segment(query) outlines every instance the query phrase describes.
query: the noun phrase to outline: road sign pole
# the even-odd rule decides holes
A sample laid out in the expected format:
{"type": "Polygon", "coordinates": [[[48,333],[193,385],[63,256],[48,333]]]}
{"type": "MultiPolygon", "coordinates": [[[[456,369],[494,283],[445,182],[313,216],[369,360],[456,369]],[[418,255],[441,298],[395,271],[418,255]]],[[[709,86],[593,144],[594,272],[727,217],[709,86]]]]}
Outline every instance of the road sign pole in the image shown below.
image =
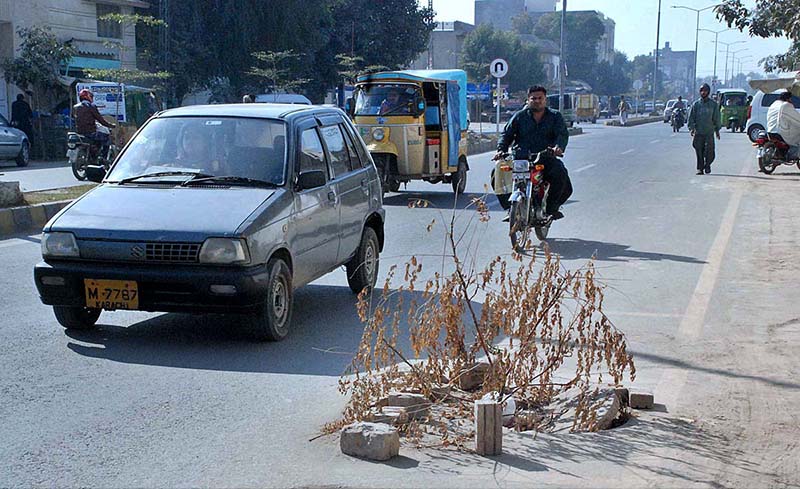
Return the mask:
{"type": "Polygon", "coordinates": [[[496,78],[496,131],[499,135],[500,129],[500,113],[501,93],[500,78],[496,78]]]}

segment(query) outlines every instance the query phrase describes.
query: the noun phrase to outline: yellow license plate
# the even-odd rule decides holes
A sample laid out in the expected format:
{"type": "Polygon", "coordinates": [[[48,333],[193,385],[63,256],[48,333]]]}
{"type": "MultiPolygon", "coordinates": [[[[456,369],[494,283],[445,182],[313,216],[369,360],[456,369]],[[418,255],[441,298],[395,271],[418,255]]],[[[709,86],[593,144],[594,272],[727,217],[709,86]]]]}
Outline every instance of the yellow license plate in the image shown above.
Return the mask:
{"type": "Polygon", "coordinates": [[[121,309],[127,309],[131,310],[138,309],[139,301],[138,287],[136,281],[84,279],[85,291],[87,307],[110,310],[121,309]]]}

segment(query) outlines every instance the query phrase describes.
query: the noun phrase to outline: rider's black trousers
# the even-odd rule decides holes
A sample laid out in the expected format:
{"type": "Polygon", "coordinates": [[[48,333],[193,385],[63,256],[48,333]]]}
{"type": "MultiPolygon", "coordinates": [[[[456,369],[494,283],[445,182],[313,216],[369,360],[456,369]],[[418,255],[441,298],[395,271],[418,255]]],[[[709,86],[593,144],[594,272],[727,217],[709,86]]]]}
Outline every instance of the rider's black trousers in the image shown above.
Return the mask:
{"type": "Polygon", "coordinates": [[[555,159],[546,161],[544,173],[544,179],[550,183],[550,187],[546,211],[549,215],[560,209],[558,208],[565,203],[573,193],[573,189],[571,183],[567,170],[561,160],[555,159]]]}

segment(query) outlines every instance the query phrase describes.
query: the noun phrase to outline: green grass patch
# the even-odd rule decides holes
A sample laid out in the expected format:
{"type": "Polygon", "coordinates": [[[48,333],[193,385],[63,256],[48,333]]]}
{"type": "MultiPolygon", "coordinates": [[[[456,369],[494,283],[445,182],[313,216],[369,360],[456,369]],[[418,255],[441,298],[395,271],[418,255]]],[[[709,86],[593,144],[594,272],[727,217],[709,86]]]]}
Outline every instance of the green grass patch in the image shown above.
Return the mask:
{"type": "Polygon", "coordinates": [[[79,197],[96,186],[96,184],[92,183],[91,184],[40,191],[26,192],[22,193],[27,204],[32,205],[58,201],[71,200],[79,197]]]}

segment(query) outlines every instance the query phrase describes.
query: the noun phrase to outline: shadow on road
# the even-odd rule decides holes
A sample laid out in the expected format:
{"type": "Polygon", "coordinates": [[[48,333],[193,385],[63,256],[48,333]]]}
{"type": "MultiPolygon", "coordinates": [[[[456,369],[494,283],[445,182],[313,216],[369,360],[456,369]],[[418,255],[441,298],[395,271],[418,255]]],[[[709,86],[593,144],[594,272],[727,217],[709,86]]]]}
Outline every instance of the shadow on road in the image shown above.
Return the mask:
{"type": "Polygon", "coordinates": [[[438,209],[450,210],[454,208],[461,210],[470,205],[473,199],[479,199],[486,198],[487,202],[490,198],[496,200],[494,196],[489,194],[473,193],[465,193],[461,195],[456,199],[452,191],[447,192],[439,191],[424,192],[414,191],[402,191],[394,193],[389,193],[384,196],[383,201],[384,206],[396,206],[407,207],[409,203],[418,200],[423,200],[429,202],[428,207],[438,209]]]}
{"type": "MultiPolygon", "coordinates": [[[[123,363],[223,371],[339,376],[348,368],[362,336],[364,328],[356,313],[356,298],[348,287],[309,285],[295,291],[292,329],[287,339],[277,343],[263,343],[251,341],[241,323],[245,317],[213,315],[164,314],[126,327],[102,324],[103,316],[96,330],[85,332],[67,330],[66,335],[77,342],[68,342],[67,347],[80,355],[123,363]]],[[[408,321],[401,320],[398,348],[405,353],[411,350],[408,341],[408,321]]],[[[422,292],[405,292],[394,295],[408,305],[413,297],[421,302],[422,292]]],[[[480,304],[473,302],[473,306],[480,315],[480,304]]]]}
{"type": "Polygon", "coordinates": [[[629,245],[578,239],[574,238],[568,239],[554,239],[547,239],[547,244],[552,252],[567,260],[578,259],[589,259],[595,256],[598,261],[622,261],[635,260],[658,261],[672,261],[696,264],[703,264],[707,262],[692,257],[679,255],[633,250],[629,245]]]}
{"type": "Polygon", "coordinates": [[[731,174],[713,173],[704,176],[711,177],[728,177],[752,179],[770,181],[800,181],[800,178],[788,178],[791,177],[800,177],[800,172],[783,173],[777,172],[768,176],[763,174],[759,175],[739,175],[731,174]]]}

